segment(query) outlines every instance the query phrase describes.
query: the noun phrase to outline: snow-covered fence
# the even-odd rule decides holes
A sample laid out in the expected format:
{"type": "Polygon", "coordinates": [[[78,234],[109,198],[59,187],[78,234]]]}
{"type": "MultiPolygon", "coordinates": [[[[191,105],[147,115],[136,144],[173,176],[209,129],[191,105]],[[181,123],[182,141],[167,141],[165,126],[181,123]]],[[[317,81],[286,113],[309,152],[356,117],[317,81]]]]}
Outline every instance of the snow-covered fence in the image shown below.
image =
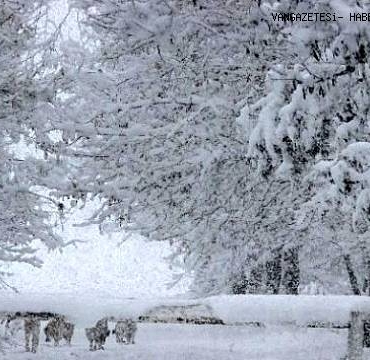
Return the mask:
{"type": "Polygon", "coordinates": [[[163,305],[154,307],[139,317],[139,321],[146,322],[151,322],[158,323],[156,322],[169,323],[180,323],[203,324],[210,324],[214,325],[219,324],[224,324],[224,322],[214,314],[212,309],[209,305],[201,304],[189,304],[187,305],[175,305],[169,306],[163,305]]]}
{"type": "Polygon", "coordinates": [[[37,312],[23,311],[12,312],[7,311],[4,311],[0,312],[0,324],[5,320],[10,317],[11,318],[23,318],[31,316],[35,316],[41,320],[47,320],[53,318],[57,316],[61,317],[65,317],[64,315],[52,312],[41,311],[37,312]]]}

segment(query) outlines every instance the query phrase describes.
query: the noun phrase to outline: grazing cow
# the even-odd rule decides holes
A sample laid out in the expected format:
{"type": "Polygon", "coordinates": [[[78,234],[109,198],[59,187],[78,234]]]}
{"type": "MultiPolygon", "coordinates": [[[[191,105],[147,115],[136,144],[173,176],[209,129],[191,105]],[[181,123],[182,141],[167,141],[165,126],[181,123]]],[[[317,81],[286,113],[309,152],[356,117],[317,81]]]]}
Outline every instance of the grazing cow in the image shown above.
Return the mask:
{"type": "Polygon", "coordinates": [[[125,331],[126,329],[126,321],[124,320],[119,320],[116,324],[115,328],[112,333],[115,334],[117,344],[118,343],[125,343],[126,341],[125,331]]]}
{"type": "Polygon", "coordinates": [[[116,334],[116,342],[118,343],[129,344],[133,344],[135,343],[134,339],[136,334],[137,328],[137,324],[133,320],[129,319],[125,320],[120,320],[117,322],[114,331],[115,336],[116,334]]]}
{"type": "Polygon", "coordinates": [[[26,352],[30,352],[36,353],[39,342],[40,330],[40,320],[35,316],[30,315],[32,316],[29,316],[24,319],[25,341],[25,348],[26,352]]]}
{"type": "Polygon", "coordinates": [[[94,327],[90,328],[86,328],[85,331],[86,336],[89,342],[89,347],[90,351],[101,350],[99,349],[104,350],[104,346],[106,339],[110,334],[110,332],[108,328],[108,318],[104,318],[100,320],[99,320],[94,327]]]}
{"type": "Polygon", "coordinates": [[[107,337],[111,334],[110,333],[108,326],[108,318],[106,317],[101,319],[96,323],[95,327],[99,329],[100,329],[101,333],[103,334],[102,339],[102,345],[104,345],[107,337]]]}
{"type": "Polygon", "coordinates": [[[74,324],[70,323],[66,321],[61,317],[56,317],[49,321],[43,332],[45,333],[46,337],[45,341],[50,342],[52,338],[54,341],[54,345],[58,347],[60,340],[65,339],[68,345],[70,345],[71,341],[74,331],[74,324]]]}
{"type": "Polygon", "coordinates": [[[19,314],[18,312],[13,315],[7,315],[7,317],[1,323],[5,322],[5,336],[6,338],[10,338],[16,336],[19,331],[23,329],[24,325],[23,322],[23,318],[20,317],[20,312],[19,314]]]}
{"type": "Polygon", "coordinates": [[[62,334],[63,337],[66,341],[68,345],[71,345],[71,341],[74,333],[74,327],[75,325],[69,322],[65,322],[64,324],[64,328],[62,334]]]}

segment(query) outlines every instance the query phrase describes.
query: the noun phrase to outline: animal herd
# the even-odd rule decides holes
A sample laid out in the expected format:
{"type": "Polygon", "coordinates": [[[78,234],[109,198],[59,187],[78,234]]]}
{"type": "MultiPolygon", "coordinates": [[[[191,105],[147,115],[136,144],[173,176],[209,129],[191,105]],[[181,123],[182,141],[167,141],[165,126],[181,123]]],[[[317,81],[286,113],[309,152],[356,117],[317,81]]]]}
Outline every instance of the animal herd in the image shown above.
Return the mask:
{"type": "MultiPolygon", "coordinates": [[[[94,327],[85,328],[85,334],[89,344],[89,351],[103,350],[107,338],[111,333],[108,326],[108,321],[116,321],[114,330],[112,330],[112,335],[115,335],[116,342],[122,344],[133,344],[137,330],[137,326],[136,322],[130,319],[120,319],[117,321],[112,317],[105,317],[96,322],[94,327]]],[[[41,329],[41,318],[34,314],[23,317],[18,313],[12,315],[8,315],[2,320],[1,324],[5,323],[5,333],[6,337],[12,337],[23,328],[25,337],[25,351],[36,353],[38,349],[41,329]]],[[[55,346],[59,346],[62,339],[70,346],[74,333],[75,325],[67,321],[64,316],[54,315],[47,323],[43,330],[45,335],[45,342],[50,342],[53,340],[55,346]]]]}

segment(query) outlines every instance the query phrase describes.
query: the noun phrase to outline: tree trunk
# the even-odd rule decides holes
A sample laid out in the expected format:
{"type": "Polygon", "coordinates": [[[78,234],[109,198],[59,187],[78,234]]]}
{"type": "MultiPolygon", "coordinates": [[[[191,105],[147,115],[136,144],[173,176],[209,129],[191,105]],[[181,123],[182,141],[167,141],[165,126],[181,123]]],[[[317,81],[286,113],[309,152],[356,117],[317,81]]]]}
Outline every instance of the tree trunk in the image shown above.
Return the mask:
{"type": "Polygon", "coordinates": [[[366,273],[367,279],[366,278],[367,287],[367,295],[370,296],[370,282],[369,284],[370,280],[370,258],[368,261],[367,259],[366,266],[366,271],[367,275],[366,273]]]}
{"type": "Polygon", "coordinates": [[[247,281],[248,294],[249,293],[255,294],[263,292],[262,291],[263,279],[263,274],[264,270],[262,265],[257,266],[251,270],[250,275],[247,281]]]}
{"type": "Polygon", "coordinates": [[[286,293],[293,295],[298,295],[299,290],[300,278],[299,255],[299,251],[298,247],[295,247],[285,250],[284,254],[284,258],[285,270],[282,281],[286,293]]]}
{"type": "Polygon", "coordinates": [[[368,259],[364,262],[365,264],[365,274],[364,279],[362,285],[362,294],[367,294],[365,295],[370,296],[370,281],[369,283],[370,275],[370,259],[368,259]]]}
{"type": "Polygon", "coordinates": [[[282,276],[282,249],[280,248],[272,252],[272,259],[266,262],[266,285],[267,293],[273,294],[277,294],[279,293],[282,276]]]}
{"type": "Polygon", "coordinates": [[[361,295],[361,293],[357,278],[355,273],[353,267],[350,256],[349,254],[344,254],[343,257],[345,264],[349,277],[351,288],[354,295],[361,295]]]}
{"type": "MultiPolygon", "coordinates": [[[[365,293],[369,291],[368,284],[369,286],[368,279],[366,276],[363,282],[362,291],[362,293],[366,294],[365,293]]],[[[368,294],[370,297],[369,293],[368,294]]]]}

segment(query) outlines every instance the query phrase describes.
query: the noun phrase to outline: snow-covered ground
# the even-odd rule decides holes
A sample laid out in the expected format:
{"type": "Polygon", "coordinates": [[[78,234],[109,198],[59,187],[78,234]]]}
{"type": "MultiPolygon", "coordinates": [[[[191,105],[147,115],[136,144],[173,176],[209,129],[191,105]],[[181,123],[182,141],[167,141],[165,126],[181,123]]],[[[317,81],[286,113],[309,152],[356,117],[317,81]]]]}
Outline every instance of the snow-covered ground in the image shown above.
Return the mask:
{"type": "MultiPolygon", "coordinates": [[[[256,328],[252,327],[211,325],[212,326],[161,324],[139,324],[135,345],[122,345],[116,344],[113,337],[108,338],[105,351],[89,352],[87,341],[81,328],[77,329],[71,348],[65,345],[57,348],[42,341],[39,351],[36,355],[25,353],[22,345],[15,346],[0,358],[4,360],[24,360],[28,359],[53,360],[83,359],[130,360],[284,360],[338,360],[345,355],[347,330],[300,329],[285,327],[276,327],[256,328]]],[[[17,341],[21,344],[22,338],[17,341]]]]}

